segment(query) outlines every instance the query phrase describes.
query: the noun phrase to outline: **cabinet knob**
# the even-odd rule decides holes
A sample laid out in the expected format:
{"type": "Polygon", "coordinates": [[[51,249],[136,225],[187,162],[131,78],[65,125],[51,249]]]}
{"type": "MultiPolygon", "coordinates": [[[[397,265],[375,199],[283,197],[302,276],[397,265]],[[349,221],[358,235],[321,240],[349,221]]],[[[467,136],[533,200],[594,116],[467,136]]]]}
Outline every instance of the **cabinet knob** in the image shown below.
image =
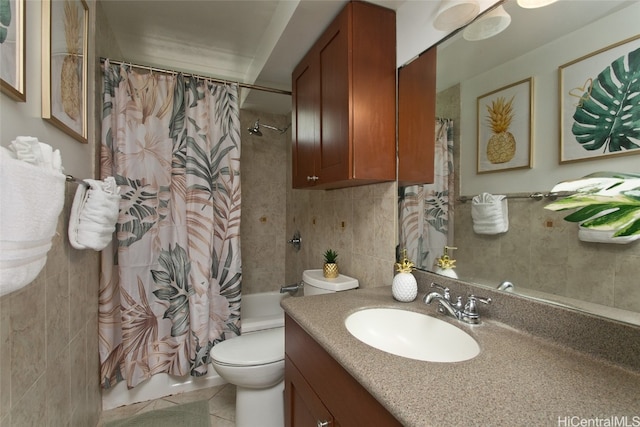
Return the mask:
{"type": "Polygon", "coordinates": [[[318,420],[317,423],[317,427],[328,427],[330,425],[330,421],[322,420],[318,420]]]}
{"type": "Polygon", "coordinates": [[[316,181],[320,178],[317,176],[307,176],[307,181],[316,181]]]}

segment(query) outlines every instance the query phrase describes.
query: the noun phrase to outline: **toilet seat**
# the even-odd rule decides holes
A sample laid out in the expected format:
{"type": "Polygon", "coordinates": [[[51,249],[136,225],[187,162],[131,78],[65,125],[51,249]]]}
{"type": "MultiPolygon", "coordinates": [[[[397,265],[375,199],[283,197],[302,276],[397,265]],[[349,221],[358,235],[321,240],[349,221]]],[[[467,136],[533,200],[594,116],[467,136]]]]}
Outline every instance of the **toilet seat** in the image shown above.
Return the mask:
{"type": "Polygon", "coordinates": [[[220,365],[242,367],[266,365],[276,363],[284,360],[284,327],[280,327],[239,336],[222,342],[214,346],[210,352],[210,356],[213,362],[220,365]]]}

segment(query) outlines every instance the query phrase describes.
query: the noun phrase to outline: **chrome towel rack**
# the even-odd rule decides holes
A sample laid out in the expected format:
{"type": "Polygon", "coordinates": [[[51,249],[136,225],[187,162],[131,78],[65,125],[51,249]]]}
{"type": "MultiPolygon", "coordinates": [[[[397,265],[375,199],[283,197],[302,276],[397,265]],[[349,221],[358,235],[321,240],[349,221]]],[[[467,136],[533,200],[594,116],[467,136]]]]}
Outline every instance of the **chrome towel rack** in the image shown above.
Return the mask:
{"type": "MultiPolygon", "coordinates": [[[[551,193],[535,192],[533,193],[514,193],[505,195],[507,199],[530,199],[538,201],[546,199],[553,201],[560,197],[565,197],[576,193],[574,192],[559,192],[551,193]]],[[[465,203],[472,200],[474,196],[461,196],[456,200],[462,203],[465,203]]]]}

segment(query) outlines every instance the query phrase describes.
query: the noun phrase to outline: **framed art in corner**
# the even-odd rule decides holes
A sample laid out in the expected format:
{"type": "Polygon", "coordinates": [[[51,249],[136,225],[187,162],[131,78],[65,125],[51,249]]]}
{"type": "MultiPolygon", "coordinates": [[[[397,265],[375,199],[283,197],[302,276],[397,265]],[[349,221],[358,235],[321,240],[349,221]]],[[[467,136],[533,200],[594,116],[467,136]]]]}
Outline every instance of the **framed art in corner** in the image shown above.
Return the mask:
{"type": "Polygon", "coordinates": [[[559,67],[560,152],[560,164],[630,154],[640,154],[640,75],[640,34],[579,58],[559,67]]]}
{"type": "Polygon", "coordinates": [[[478,134],[477,169],[478,174],[532,167],[533,79],[531,77],[487,93],[477,98],[477,130],[478,134]]]}
{"type": "Polygon", "coordinates": [[[25,102],[26,98],[25,75],[26,77],[25,61],[26,9],[26,0],[0,0],[0,90],[13,99],[20,102],[25,102]]]}
{"type": "Polygon", "coordinates": [[[42,117],[82,143],[87,143],[87,45],[88,8],[85,0],[42,0],[42,117]]]}

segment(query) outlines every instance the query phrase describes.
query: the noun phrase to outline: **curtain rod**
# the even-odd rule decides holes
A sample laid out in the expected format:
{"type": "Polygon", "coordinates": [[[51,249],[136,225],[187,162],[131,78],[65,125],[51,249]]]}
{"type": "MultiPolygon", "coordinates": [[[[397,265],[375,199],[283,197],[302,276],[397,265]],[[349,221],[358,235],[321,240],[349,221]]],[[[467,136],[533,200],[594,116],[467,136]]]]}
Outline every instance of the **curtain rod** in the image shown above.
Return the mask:
{"type": "Polygon", "coordinates": [[[178,71],[171,70],[136,64],[124,61],[119,61],[101,57],[99,62],[103,63],[108,59],[111,64],[122,65],[128,65],[132,67],[151,71],[174,74],[181,74],[187,77],[192,77],[206,79],[219,83],[231,83],[236,84],[240,87],[257,90],[286,95],[292,95],[291,91],[289,91],[263,86],[255,85],[233,81],[216,78],[209,76],[200,75],[178,71]]]}

